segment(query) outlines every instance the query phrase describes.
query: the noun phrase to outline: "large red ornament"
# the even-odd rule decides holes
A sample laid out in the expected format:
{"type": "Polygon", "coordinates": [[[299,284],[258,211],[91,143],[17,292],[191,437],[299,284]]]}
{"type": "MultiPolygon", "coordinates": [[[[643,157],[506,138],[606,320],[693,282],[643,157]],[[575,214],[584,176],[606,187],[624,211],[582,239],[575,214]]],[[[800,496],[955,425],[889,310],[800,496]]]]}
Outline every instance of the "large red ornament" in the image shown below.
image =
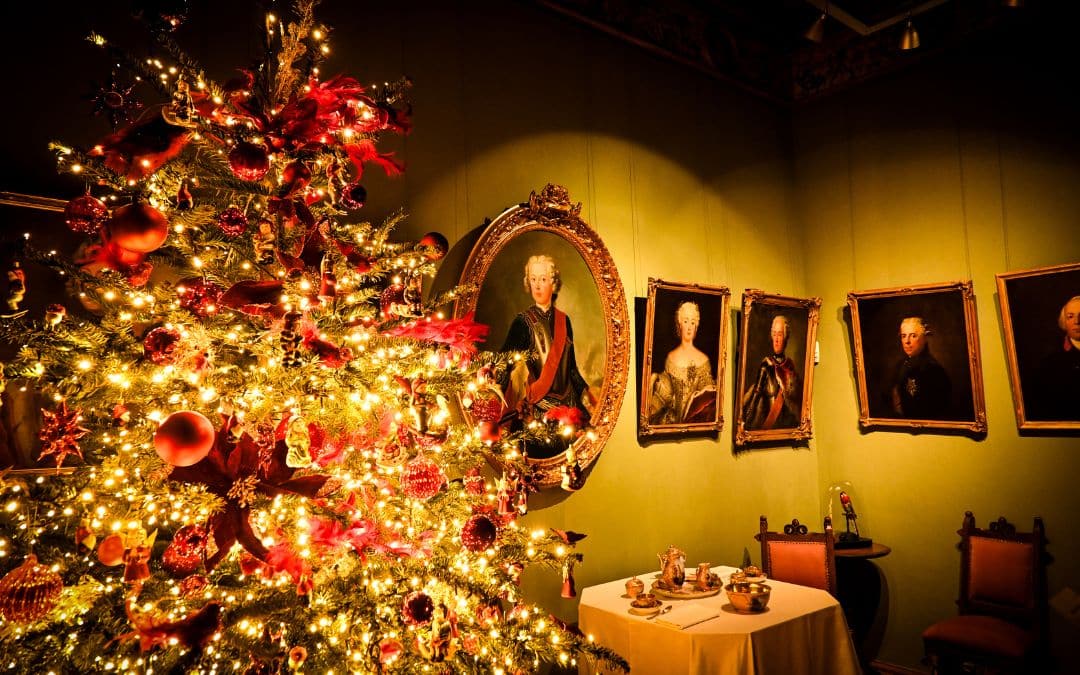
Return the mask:
{"type": "Polygon", "coordinates": [[[201,278],[195,277],[181,280],[176,287],[180,306],[198,316],[204,318],[216,312],[219,301],[225,289],[216,283],[201,278]]]}
{"type": "Polygon", "coordinates": [[[433,262],[440,260],[446,255],[449,250],[449,243],[446,237],[440,233],[436,232],[429,232],[420,239],[418,245],[427,249],[424,254],[425,258],[433,262]]]}
{"type": "Polygon", "coordinates": [[[98,546],[97,557],[102,564],[108,566],[115,566],[122,563],[125,549],[124,541],[122,536],[118,534],[111,534],[103,539],[98,546]]]}
{"type": "Polygon", "coordinates": [[[127,251],[142,253],[149,253],[159,248],[167,238],[169,230],[168,219],[155,208],[144,202],[136,202],[116,209],[105,227],[105,240],[127,251]]]}
{"type": "Polygon", "coordinates": [[[41,619],[54,607],[63,589],[63,583],[61,577],[46,566],[38,563],[35,555],[30,553],[19,567],[12,570],[0,580],[0,614],[7,621],[19,624],[27,624],[41,619]]]}
{"type": "Polygon", "coordinates": [[[265,145],[242,142],[231,150],[228,156],[228,162],[233,173],[242,180],[249,181],[257,181],[262,179],[269,169],[269,154],[265,145]]]}
{"type": "Polygon", "coordinates": [[[217,223],[220,230],[228,237],[235,237],[243,234],[248,225],[248,220],[244,212],[236,206],[230,206],[219,214],[217,223]]]}
{"type": "Polygon", "coordinates": [[[210,421],[200,413],[192,411],[182,411],[171,414],[159,427],[154,436],[155,450],[162,460],[173,466],[184,467],[194,465],[207,456],[215,441],[215,430],[210,421]]]}
{"type": "Polygon", "coordinates": [[[402,489],[405,495],[411,498],[419,500],[427,500],[438,493],[447,480],[446,476],[439,465],[435,462],[422,455],[418,455],[405,466],[401,480],[402,489]]]}
{"type": "Polygon", "coordinates": [[[193,574],[200,568],[206,550],[207,538],[205,529],[199,525],[187,525],[178,530],[162,555],[162,565],[166,572],[174,578],[183,578],[193,574]]]}
{"type": "Polygon", "coordinates": [[[421,591],[415,591],[406,597],[402,610],[403,616],[408,623],[412,625],[425,625],[429,623],[434,613],[434,603],[431,597],[421,591]]]}
{"type": "Polygon", "coordinates": [[[98,233],[108,219],[108,209],[104,202],[87,193],[70,201],[66,206],[64,212],[65,222],[71,230],[82,234],[91,235],[98,233]]]}
{"type": "Polygon", "coordinates": [[[477,514],[468,519],[462,529],[461,537],[463,545],[470,551],[476,553],[486,550],[494,543],[498,533],[497,525],[487,516],[482,514],[477,514]]]}
{"type": "Polygon", "coordinates": [[[178,330],[161,326],[153,329],[147,333],[143,341],[145,356],[153,363],[159,365],[166,365],[174,362],[176,358],[176,349],[181,337],[178,330]]]}

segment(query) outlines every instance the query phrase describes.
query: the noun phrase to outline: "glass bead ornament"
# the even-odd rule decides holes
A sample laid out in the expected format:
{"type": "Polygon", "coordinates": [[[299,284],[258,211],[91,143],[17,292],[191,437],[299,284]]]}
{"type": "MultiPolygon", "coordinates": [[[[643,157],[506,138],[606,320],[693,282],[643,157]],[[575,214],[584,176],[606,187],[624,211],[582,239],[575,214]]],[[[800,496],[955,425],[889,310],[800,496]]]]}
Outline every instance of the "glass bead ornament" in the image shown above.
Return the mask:
{"type": "Polygon", "coordinates": [[[178,579],[187,577],[193,574],[201,567],[207,544],[207,537],[205,529],[199,525],[186,525],[178,530],[162,555],[162,566],[170,576],[178,579]]]}
{"type": "Polygon", "coordinates": [[[401,484],[404,494],[413,499],[426,500],[436,495],[447,480],[446,476],[439,465],[435,462],[423,455],[419,455],[407,463],[402,473],[401,484]]]}
{"type": "Polygon", "coordinates": [[[217,224],[222,233],[229,237],[236,237],[244,233],[248,226],[248,220],[244,212],[239,208],[235,206],[230,206],[223,211],[218,215],[217,224]]]}
{"type": "Polygon", "coordinates": [[[421,591],[415,591],[406,597],[405,601],[402,608],[402,614],[407,623],[414,626],[428,624],[431,620],[434,613],[434,603],[431,597],[421,591]]]}
{"type": "Polygon", "coordinates": [[[466,549],[474,553],[478,553],[487,549],[495,542],[498,532],[496,524],[487,516],[483,514],[476,514],[469,518],[463,526],[461,536],[462,542],[466,549]]]}
{"type": "Polygon", "coordinates": [[[153,363],[157,365],[167,365],[176,361],[176,349],[181,337],[180,332],[176,329],[160,326],[149,331],[144,338],[143,343],[145,356],[153,363]]]}
{"type": "Polygon", "coordinates": [[[18,624],[29,624],[46,616],[55,605],[63,589],[63,582],[60,575],[50,570],[47,566],[39,564],[35,554],[29,554],[21,565],[12,570],[0,580],[0,613],[6,621],[18,624]]]}

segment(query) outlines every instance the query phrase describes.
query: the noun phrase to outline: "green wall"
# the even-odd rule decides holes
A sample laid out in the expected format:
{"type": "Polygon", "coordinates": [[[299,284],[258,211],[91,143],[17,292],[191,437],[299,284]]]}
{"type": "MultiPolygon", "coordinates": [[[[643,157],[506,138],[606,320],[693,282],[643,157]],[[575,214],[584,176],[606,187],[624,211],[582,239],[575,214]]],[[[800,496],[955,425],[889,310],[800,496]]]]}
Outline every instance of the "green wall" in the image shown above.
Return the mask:
{"type": "MultiPolygon", "coordinates": [[[[633,317],[633,298],[646,296],[648,277],[729,286],[736,308],[743,288],[823,298],[819,364],[815,378],[814,437],[806,447],[774,447],[735,454],[730,436],[736,329],[730,324],[724,393],[725,428],[717,439],[641,444],[636,439],[636,368],[632,369],[618,424],[584,490],[569,496],[559,492],[536,499],[525,525],[585,531],[576,581],[583,587],[655,568],[655,553],[675,543],[695,562],[739,564],[746,548],[757,562],[757,516],[818,522],[825,509],[825,488],[839,479],[853,482],[865,531],[894,550],[878,562],[889,595],[880,658],[917,669],[924,626],[953,613],[958,574],[955,532],[967,508],[983,523],[1002,514],[1026,528],[1035,513],[1044,516],[1056,562],[1050,569],[1050,591],[1078,586],[1075,476],[1080,465],[1080,445],[1075,437],[1021,437],[1015,427],[995,295],[994,272],[1080,260],[1076,222],[1080,158],[1069,128],[1078,109],[1066,92],[1030,75],[1031,54],[979,52],[934,62],[815,105],[784,110],[525,3],[461,3],[414,3],[379,10],[388,16],[336,17],[338,48],[368,64],[372,53],[390,78],[403,71],[415,80],[415,132],[399,147],[410,168],[401,181],[369,180],[372,214],[404,203],[411,213],[405,237],[438,228],[460,247],[448,260],[460,258],[479,225],[550,181],[567,187],[617,263],[633,317]],[[843,312],[847,291],[972,278],[977,298],[989,431],[981,441],[961,435],[860,430],[849,335],[843,312]]],[[[576,619],[576,601],[560,600],[558,574],[542,570],[525,574],[524,591],[565,619],[576,619]]],[[[1059,648],[1077,634],[1057,621],[1059,648]]]]}

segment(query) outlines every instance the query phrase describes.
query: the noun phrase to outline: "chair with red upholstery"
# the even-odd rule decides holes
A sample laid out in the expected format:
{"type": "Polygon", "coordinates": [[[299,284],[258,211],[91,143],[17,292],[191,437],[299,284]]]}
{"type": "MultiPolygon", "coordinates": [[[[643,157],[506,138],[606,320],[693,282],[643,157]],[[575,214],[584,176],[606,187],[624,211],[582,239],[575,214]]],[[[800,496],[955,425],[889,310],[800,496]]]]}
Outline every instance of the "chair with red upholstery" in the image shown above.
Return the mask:
{"type": "Polygon", "coordinates": [[[807,527],[795,519],[784,527],[782,533],[768,531],[767,517],[762,515],[760,519],[760,532],[755,537],[761,544],[762,571],[771,579],[819,588],[836,596],[836,571],[834,549],[834,539],[831,518],[825,517],[823,533],[809,533],[807,527]]]}
{"type": "Polygon", "coordinates": [[[959,531],[961,558],[960,589],[957,602],[959,615],[930,625],[922,634],[927,662],[935,673],[972,672],[1017,673],[1043,673],[1048,671],[1047,604],[1045,568],[1050,559],[1045,550],[1046,541],[1042,519],[1035,516],[1032,533],[1018,532],[1003,516],[986,529],[977,528],[973,514],[968,510],[959,531]]]}

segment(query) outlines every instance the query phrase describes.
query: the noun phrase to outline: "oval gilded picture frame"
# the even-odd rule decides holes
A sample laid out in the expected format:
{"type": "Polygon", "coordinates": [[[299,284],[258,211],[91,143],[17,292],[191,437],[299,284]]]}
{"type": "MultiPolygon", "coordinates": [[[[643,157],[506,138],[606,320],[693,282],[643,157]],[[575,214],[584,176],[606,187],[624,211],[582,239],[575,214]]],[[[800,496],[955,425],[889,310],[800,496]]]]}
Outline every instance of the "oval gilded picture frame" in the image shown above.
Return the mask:
{"type": "MultiPolygon", "coordinates": [[[[582,475],[593,465],[614,429],[626,390],[630,348],[629,321],[625,293],[614,262],[600,238],[580,217],[581,203],[573,204],[565,187],[549,184],[539,193],[530,193],[529,201],[507,209],[494,219],[481,234],[465,263],[460,282],[466,289],[455,302],[454,315],[459,318],[475,311],[475,321],[490,326],[488,350],[500,351],[516,317],[534,303],[524,283],[526,262],[534,255],[549,255],[557,264],[562,286],[553,305],[570,319],[573,352],[578,369],[594,398],[589,427],[572,443],[582,475]]],[[[534,486],[553,487],[565,482],[563,469],[567,462],[563,453],[552,456],[530,455],[534,486]]]]}

